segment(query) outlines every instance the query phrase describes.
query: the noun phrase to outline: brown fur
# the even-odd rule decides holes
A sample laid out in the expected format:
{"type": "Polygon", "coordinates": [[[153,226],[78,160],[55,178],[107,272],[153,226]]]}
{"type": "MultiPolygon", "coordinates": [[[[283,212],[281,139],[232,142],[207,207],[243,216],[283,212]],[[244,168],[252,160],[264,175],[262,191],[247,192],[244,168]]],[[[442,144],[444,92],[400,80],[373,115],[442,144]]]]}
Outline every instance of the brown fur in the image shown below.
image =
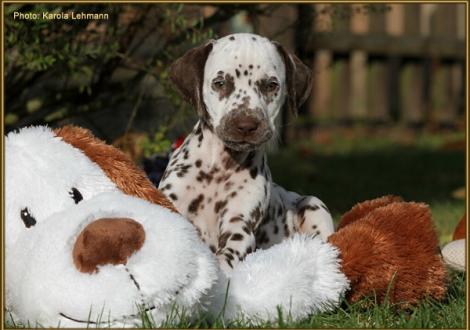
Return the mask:
{"type": "Polygon", "coordinates": [[[362,218],[363,217],[373,210],[377,208],[385,206],[394,202],[401,202],[402,198],[398,196],[387,195],[372,200],[368,200],[357,204],[350,210],[344,214],[341,218],[339,223],[336,230],[338,230],[351,223],[362,218]]]}
{"type": "Polygon", "coordinates": [[[203,102],[202,89],[204,77],[204,66],[208,56],[213,47],[212,41],[210,41],[205,44],[191,49],[185,53],[182,57],[176,60],[170,67],[170,77],[172,81],[176,86],[181,95],[195,107],[199,116],[209,124],[209,117],[204,102],[203,102]]]}
{"type": "Polygon", "coordinates": [[[464,214],[457,226],[454,232],[453,236],[453,240],[464,239],[466,238],[466,214],[464,214]]]}
{"type": "Polygon", "coordinates": [[[89,130],[82,128],[68,125],[55,130],[56,135],[60,137],[67,143],[83,151],[87,157],[100,166],[105,173],[124,193],[138,197],[162,206],[171,210],[177,212],[171,201],[168,200],[165,195],[156,188],[146,176],[144,172],[133,163],[128,156],[116,148],[107,144],[93,135],[89,130]]]}
{"type": "Polygon", "coordinates": [[[287,105],[287,109],[293,113],[297,113],[298,108],[307,100],[311,92],[313,82],[311,69],[307,66],[295,55],[287,51],[283,46],[276,42],[273,42],[276,46],[284,61],[286,68],[287,96],[286,105],[287,105]]]}
{"type": "Polygon", "coordinates": [[[99,219],[89,224],[81,231],[75,243],[73,250],[73,260],[76,267],[80,272],[87,273],[93,273],[98,271],[97,266],[109,264],[117,265],[118,264],[126,264],[129,257],[143,246],[145,239],[145,232],[141,224],[131,219],[123,218],[115,218],[111,219],[99,219]]]}
{"type": "Polygon", "coordinates": [[[365,296],[375,295],[380,303],[387,297],[388,301],[394,303],[401,303],[401,307],[407,307],[426,297],[442,299],[446,292],[446,270],[438,251],[438,240],[432,224],[431,216],[428,206],[424,204],[401,202],[393,202],[381,207],[371,209],[370,206],[381,204],[389,198],[385,198],[374,201],[369,201],[358,205],[354,208],[365,212],[360,212],[363,216],[343,227],[329,238],[329,242],[339,248],[342,261],[342,270],[351,282],[351,289],[347,296],[348,300],[354,302],[365,296]],[[367,214],[366,209],[371,210],[367,214]]]}

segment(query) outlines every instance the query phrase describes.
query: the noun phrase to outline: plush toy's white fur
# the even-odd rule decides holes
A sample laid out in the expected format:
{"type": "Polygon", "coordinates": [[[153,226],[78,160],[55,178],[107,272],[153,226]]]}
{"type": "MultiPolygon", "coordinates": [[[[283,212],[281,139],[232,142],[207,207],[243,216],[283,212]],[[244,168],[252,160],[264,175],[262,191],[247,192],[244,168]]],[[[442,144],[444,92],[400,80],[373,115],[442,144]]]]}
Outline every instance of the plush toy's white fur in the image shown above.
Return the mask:
{"type": "Polygon", "coordinates": [[[7,192],[6,197],[6,218],[10,221],[6,221],[6,247],[11,246],[22,233],[28,232],[20,218],[20,211],[26,207],[39,223],[56,212],[74,206],[74,201],[69,194],[70,190],[74,187],[80,191],[86,201],[101,192],[112,191],[118,191],[117,187],[104,173],[98,165],[94,163],[79,150],[65,143],[59,138],[47,127],[39,126],[40,127],[23,128],[17,133],[11,133],[6,137],[5,150],[5,188],[7,192]]]}
{"type": "Polygon", "coordinates": [[[52,326],[87,326],[87,321],[98,322],[103,326],[140,326],[139,306],[144,306],[158,325],[175,305],[192,315],[207,310],[214,316],[221,315],[228,320],[243,317],[255,320],[275,321],[278,315],[277,306],[281,307],[285,314],[299,320],[311,313],[327,310],[337,305],[341,296],[348,286],[348,281],[339,269],[337,249],[321,240],[303,236],[297,236],[267,250],[256,251],[236,267],[228,280],[219,269],[216,259],[199,239],[195,230],[186,219],[160,206],[123,194],[95,163],[91,162],[81,151],[62,141],[49,128],[35,127],[8,134],[6,141],[6,274],[7,307],[19,321],[33,325],[52,326]],[[81,230],[97,218],[127,217],[139,222],[145,230],[145,241],[143,247],[130,257],[126,265],[102,265],[97,273],[87,274],[79,272],[73,263],[72,248],[81,230]],[[36,218],[36,225],[26,229],[19,213],[26,208],[36,218]],[[69,194],[72,187],[78,189],[84,197],[77,205],[69,194]],[[139,284],[139,290],[131,278],[139,284]]]}
{"type": "Polygon", "coordinates": [[[304,235],[296,235],[291,238],[266,250],[258,250],[247,256],[245,260],[234,269],[230,277],[229,294],[225,297],[225,291],[219,288],[215,306],[223,306],[225,299],[224,319],[235,320],[241,317],[256,321],[275,321],[278,317],[278,307],[281,307],[284,317],[290,317],[295,320],[302,319],[313,313],[327,311],[337,307],[345,291],[349,287],[347,278],[340,271],[338,252],[336,248],[318,238],[313,239],[304,235]]]}
{"type": "MultiPolygon", "coordinates": [[[[121,320],[123,316],[138,315],[138,304],[153,308],[152,315],[156,321],[162,321],[175,300],[184,308],[192,308],[211,287],[217,275],[217,269],[210,251],[198,238],[194,228],[182,217],[166,209],[118,192],[101,194],[76,206],[55,214],[39,225],[30,228],[30,232],[22,236],[7,255],[7,284],[10,306],[22,320],[36,321],[43,325],[56,325],[60,313],[74,319],[85,321],[96,321],[101,319],[105,326],[108,320],[121,320]],[[85,226],[98,218],[131,218],[143,225],[146,234],[144,246],[131,257],[126,265],[102,266],[97,273],[91,275],[79,272],[74,265],[71,252],[78,235],[85,226]],[[139,291],[130,277],[131,273],[140,287],[139,291]]],[[[62,325],[68,323],[66,318],[61,318],[62,325]]],[[[129,322],[139,320],[138,316],[130,319],[129,322]]]]}

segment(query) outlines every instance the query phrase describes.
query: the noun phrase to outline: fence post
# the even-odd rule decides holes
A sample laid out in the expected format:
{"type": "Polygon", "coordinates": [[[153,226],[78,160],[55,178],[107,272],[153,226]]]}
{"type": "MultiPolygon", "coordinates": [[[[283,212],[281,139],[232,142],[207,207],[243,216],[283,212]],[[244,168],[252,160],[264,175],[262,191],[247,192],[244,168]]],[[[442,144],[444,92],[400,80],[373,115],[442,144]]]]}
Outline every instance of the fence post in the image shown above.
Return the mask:
{"type": "MultiPolygon", "coordinates": [[[[403,61],[403,63],[400,75],[401,97],[401,105],[400,110],[401,114],[400,119],[407,124],[416,125],[422,124],[424,120],[424,71],[423,60],[415,58],[412,59],[408,58],[403,61]]],[[[421,4],[404,4],[404,33],[408,36],[421,36],[421,4]]]]}
{"type": "MultiPolygon", "coordinates": [[[[401,59],[395,55],[391,55],[388,60],[388,84],[389,102],[388,106],[390,118],[393,120],[398,120],[399,116],[400,108],[399,73],[401,59]]],[[[399,36],[403,34],[404,26],[404,4],[391,4],[390,6],[391,10],[387,13],[385,22],[387,33],[392,36],[399,36]]]]}
{"type": "MultiPolygon", "coordinates": [[[[351,93],[350,97],[351,107],[351,119],[354,121],[366,119],[367,113],[367,91],[366,87],[367,77],[367,58],[368,56],[366,52],[362,50],[352,50],[350,59],[351,75],[351,93]]],[[[353,4],[351,7],[352,12],[350,24],[350,29],[352,34],[366,34],[369,29],[369,16],[365,14],[363,5],[353,4]]]]}
{"type": "MultiPolygon", "coordinates": [[[[310,115],[315,118],[316,121],[323,121],[331,119],[331,77],[332,55],[331,51],[323,49],[319,49],[314,51],[313,58],[313,77],[312,96],[309,101],[310,115]]],[[[326,32],[331,31],[331,16],[329,12],[329,5],[323,4],[315,4],[314,6],[315,14],[313,20],[313,32],[326,32]]]]}
{"type": "MultiPolygon", "coordinates": [[[[367,103],[368,115],[372,123],[385,123],[389,118],[388,109],[389,101],[389,93],[388,86],[389,76],[387,68],[387,58],[384,56],[374,56],[369,54],[368,62],[367,85],[367,103]]],[[[380,11],[371,15],[369,23],[369,33],[372,35],[382,36],[386,34],[386,28],[385,23],[386,11],[380,11]]]]}
{"type": "MultiPolygon", "coordinates": [[[[431,106],[431,118],[439,124],[450,125],[454,124],[459,111],[460,93],[462,79],[461,78],[461,64],[454,62],[445,62],[434,59],[432,68],[431,93],[432,97],[431,106]]],[[[453,38],[457,35],[458,13],[456,4],[438,4],[431,18],[431,36],[438,38],[453,38]]],[[[463,11],[463,4],[459,9],[463,11]]]]}
{"type": "MultiPolygon", "coordinates": [[[[351,80],[350,53],[334,54],[333,58],[332,77],[332,88],[331,93],[336,96],[332,100],[332,111],[335,119],[339,120],[340,124],[349,124],[351,119],[351,111],[352,105],[350,101],[351,93],[351,80]]],[[[337,15],[336,13],[333,19],[333,30],[336,32],[340,32],[349,33],[350,27],[351,6],[346,4],[335,5],[337,15]]]]}

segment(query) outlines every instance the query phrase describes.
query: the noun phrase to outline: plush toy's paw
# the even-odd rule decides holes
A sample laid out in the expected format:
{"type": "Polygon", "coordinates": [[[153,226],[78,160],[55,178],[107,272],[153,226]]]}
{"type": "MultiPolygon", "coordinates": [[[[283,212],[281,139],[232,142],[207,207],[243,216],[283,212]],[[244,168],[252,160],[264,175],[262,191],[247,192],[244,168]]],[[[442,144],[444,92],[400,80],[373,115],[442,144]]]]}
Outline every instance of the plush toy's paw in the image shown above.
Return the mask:
{"type": "Polygon", "coordinates": [[[351,223],[360,219],[376,208],[382,207],[392,203],[402,201],[402,197],[391,195],[388,195],[371,200],[364,201],[355,205],[352,209],[347,212],[342,216],[338,225],[336,230],[338,230],[351,223]]]}
{"type": "Polygon", "coordinates": [[[266,250],[257,250],[236,266],[231,275],[226,297],[226,282],[219,283],[219,290],[214,308],[215,314],[223,310],[223,317],[228,320],[238,319],[242,317],[253,321],[276,321],[279,315],[279,306],[285,317],[290,317],[294,320],[299,320],[313,313],[331,310],[337,306],[348,287],[348,281],[340,269],[338,258],[338,252],[336,248],[318,238],[302,235],[296,235],[291,238],[266,250]]]}
{"type": "Polygon", "coordinates": [[[349,300],[356,301],[365,296],[375,295],[380,302],[386,299],[391,302],[406,305],[413,304],[426,297],[442,299],[446,291],[446,270],[441,258],[438,253],[438,242],[432,223],[429,209],[425,204],[396,202],[372,210],[363,217],[344,227],[330,237],[329,241],[341,250],[342,269],[351,283],[351,290],[348,294],[349,300]]]}
{"type": "Polygon", "coordinates": [[[465,271],[466,267],[466,254],[465,249],[466,239],[459,239],[446,244],[443,248],[441,252],[445,263],[451,268],[458,271],[465,271]]]}

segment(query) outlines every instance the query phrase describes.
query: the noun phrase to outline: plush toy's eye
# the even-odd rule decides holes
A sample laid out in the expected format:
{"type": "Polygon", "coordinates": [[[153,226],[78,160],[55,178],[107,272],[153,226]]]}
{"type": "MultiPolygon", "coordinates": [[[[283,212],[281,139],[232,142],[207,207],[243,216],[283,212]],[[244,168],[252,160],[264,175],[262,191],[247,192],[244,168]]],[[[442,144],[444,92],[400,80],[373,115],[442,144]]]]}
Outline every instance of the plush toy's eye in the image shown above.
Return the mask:
{"type": "Polygon", "coordinates": [[[79,190],[73,187],[69,193],[70,195],[73,199],[76,205],[77,204],[84,199],[83,198],[83,197],[79,190]]]}
{"type": "Polygon", "coordinates": [[[21,210],[20,215],[23,222],[27,229],[35,225],[36,224],[36,220],[35,219],[30,213],[28,209],[29,208],[25,208],[21,210]]]}

